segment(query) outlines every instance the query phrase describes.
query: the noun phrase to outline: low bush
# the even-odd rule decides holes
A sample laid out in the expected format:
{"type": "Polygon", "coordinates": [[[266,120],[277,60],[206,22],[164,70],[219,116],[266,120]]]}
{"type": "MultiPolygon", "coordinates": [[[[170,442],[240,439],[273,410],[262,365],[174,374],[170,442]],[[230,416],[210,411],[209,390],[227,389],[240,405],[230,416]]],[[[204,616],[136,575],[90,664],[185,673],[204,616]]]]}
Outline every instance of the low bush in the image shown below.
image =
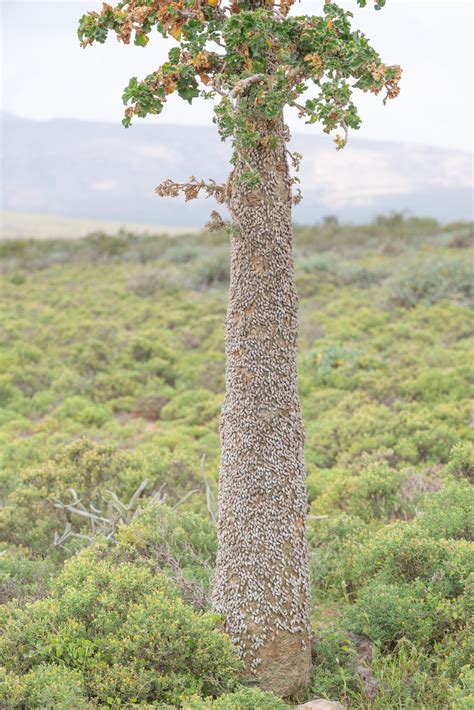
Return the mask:
{"type": "Polygon", "coordinates": [[[339,477],[335,477],[325,488],[323,493],[315,499],[311,508],[321,514],[330,514],[341,511],[367,522],[375,520],[387,520],[401,513],[402,503],[400,493],[402,483],[407,476],[384,465],[373,464],[358,475],[351,475],[349,471],[344,473],[339,477]]]}
{"type": "Polygon", "coordinates": [[[347,634],[336,630],[326,629],[323,636],[316,637],[313,641],[313,670],[310,695],[314,697],[322,697],[337,698],[344,702],[360,689],[361,683],[356,673],[356,652],[347,634]]]}
{"type": "Polygon", "coordinates": [[[221,397],[214,395],[207,390],[201,389],[196,389],[191,391],[183,391],[178,394],[167,404],[161,409],[161,418],[164,420],[173,420],[183,419],[189,424],[203,424],[218,416],[221,404],[221,397]]]}
{"type": "MultiPolygon", "coordinates": [[[[23,470],[17,486],[5,500],[5,504],[0,510],[0,535],[6,543],[27,545],[37,552],[45,553],[52,547],[55,533],[62,533],[66,525],[73,524],[76,532],[80,533],[91,527],[89,518],[77,511],[81,506],[87,511],[92,506],[100,511],[107,506],[106,502],[110,497],[109,488],[113,488],[118,495],[124,495],[127,502],[147,476],[147,469],[143,461],[110,445],[97,444],[84,437],[64,448],[45,464],[23,470]],[[72,504],[76,512],[67,509],[68,502],[72,504]]],[[[77,545],[81,545],[80,538],[76,538],[77,545]]]]}
{"type": "Polygon", "coordinates": [[[455,259],[445,260],[432,259],[407,267],[391,280],[390,287],[391,297],[394,303],[403,307],[412,308],[419,304],[433,304],[444,299],[450,299],[457,302],[472,303],[474,296],[474,287],[471,267],[466,259],[455,259]]]}
{"type": "Polygon", "coordinates": [[[398,641],[403,638],[409,639],[422,647],[428,646],[436,640],[440,640],[450,627],[451,617],[449,610],[439,599],[428,592],[422,582],[418,581],[410,584],[390,584],[375,580],[363,587],[354,603],[346,611],[346,621],[352,631],[370,638],[386,650],[393,648],[398,641]]]}
{"type": "Polygon", "coordinates": [[[462,442],[453,447],[451,452],[449,464],[447,468],[447,471],[457,478],[465,478],[474,484],[474,448],[471,442],[462,442]]]}
{"type": "MultiPolygon", "coordinates": [[[[375,647],[372,665],[372,671],[376,684],[376,694],[372,701],[366,705],[372,710],[385,710],[389,708],[410,708],[424,710],[430,710],[451,707],[452,687],[449,680],[439,667],[439,658],[430,654],[419,648],[417,644],[404,639],[397,643],[393,651],[388,653],[382,653],[375,647]]],[[[362,703],[359,707],[365,707],[364,697],[362,703]]]]}
{"type": "Polygon", "coordinates": [[[472,513],[474,509],[474,488],[466,481],[448,481],[442,488],[431,495],[427,496],[416,522],[416,527],[425,535],[435,539],[448,538],[474,540],[474,519],[472,513]]]}
{"type": "Polygon", "coordinates": [[[341,553],[348,540],[358,539],[364,537],[368,534],[367,525],[359,518],[342,513],[337,515],[310,516],[308,528],[308,537],[310,549],[310,566],[312,585],[319,597],[322,593],[345,594],[349,576],[346,566],[349,560],[341,553]]]}
{"type": "Polygon", "coordinates": [[[60,419],[69,419],[78,424],[86,428],[101,428],[111,417],[111,412],[104,406],[94,404],[82,397],[76,396],[66,399],[57,409],[54,414],[60,419]]]}
{"type": "Polygon", "coordinates": [[[193,265],[193,271],[192,282],[195,287],[201,289],[206,289],[229,284],[229,255],[227,250],[225,250],[207,259],[202,259],[193,265]]]}
{"type": "Polygon", "coordinates": [[[160,271],[152,270],[154,271],[148,271],[140,272],[129,277],[127,284],[127,289],[134,294],[143,298],[148,298],[170,288],[170,281],[169,276],[160,271]]]}
{"type": "Polygon", "coordinates": [[[201,609],[208,608],[210,601],[210,592],[217,548],[216,526],[209,520],[191,512],[174,510],[164,505],[150,505],[128,526],[119,531],[116,538],[116,546],[113,551],[114,559],[146,561],[158,572],[164,573],[173,578],[182,596],[195,607],[201,609]]]}
{"type": "Polygon", "coordinates": [[[56,571],[54,564],[48,559],[38,559],[38,557],[29,557],[27,551],[21,548],[5,548],[0,551],[0,605],[14,600],[19,606],[44,596],[48,590],[50,581],[56,571]]]}
{"type": "Polygon", "coordinates": [[[69,669],[63,665],[59,665],[54,664],[42,664],[33,668],[23,676],[18,676],[0,669],[0,702],[2,706],[10,709],[21,708],[32,710],[39,708],[73,708],[77,710],[91,710],[95,706],[87,701],[84,689],[83,676],[79,671],[69,669]]]}
{"type": "Polygon", "coordinates": [[[220,697],[214,700],[206,699],[195,697],[187,699],[183,705],[183,710],[284,710],[291,707],[282,700],[271,693],[254,688],[242,688],[234,693],[221,695],[220,697]]]}
{"type": "Polygon", "coordinates": [[[218,632],[219,619],[208,613],[197,614],[179,598],[173,584],[166,577],[151,570],[146,563],[110,562],[101,545],[81,553],[65,564],[64,570],[53,583],[51,595],[22,609],[10,605],[3,613],[4,632],[0,644],[0,661],[7,671],[20,677],[27,697],[41,697],[49,687],[53,697],[64,684],[64,689],[76,686],[93,702],[106,704],[159,702],[179,706],[186,695],[216,696],[236,689],[238,681],[239,664],[229,639],[218,632]]]}

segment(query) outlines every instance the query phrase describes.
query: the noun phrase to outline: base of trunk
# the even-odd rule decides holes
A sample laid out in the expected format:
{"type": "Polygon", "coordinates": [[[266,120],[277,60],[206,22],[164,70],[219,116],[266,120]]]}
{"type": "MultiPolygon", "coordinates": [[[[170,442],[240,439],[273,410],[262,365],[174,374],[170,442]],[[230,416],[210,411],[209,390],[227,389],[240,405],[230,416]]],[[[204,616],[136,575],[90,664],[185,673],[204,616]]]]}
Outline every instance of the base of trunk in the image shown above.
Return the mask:
{"type": "Polygon", "coordinates": [[[255,674],[249,675],[248,680],[257,684],[260,689],[272,692],[279,697],[286,698],[295,694],[309,685],[311,672],[311,650],[306,633],[297,634],[284,631],[280,631],[273,641],[268,640],[260,650],[260,657],[261,661],[256,670],[255,674]]]}

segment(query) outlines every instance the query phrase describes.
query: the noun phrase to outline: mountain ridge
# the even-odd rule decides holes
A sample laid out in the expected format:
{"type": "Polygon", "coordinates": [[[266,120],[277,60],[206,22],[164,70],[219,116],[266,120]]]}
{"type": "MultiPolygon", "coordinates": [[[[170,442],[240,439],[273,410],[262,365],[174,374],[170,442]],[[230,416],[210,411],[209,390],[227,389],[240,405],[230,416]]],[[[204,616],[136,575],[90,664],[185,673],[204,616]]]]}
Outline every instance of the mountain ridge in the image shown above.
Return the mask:
{"type": "MultiPolygon", "coordinates": [[[[229,168],[230,144],[221,142],[214,126],[191,126],[167,124],[137,124],[126,132],[120,124],[64,118],[37,121],[2,112],[1,117],[3,153],[3,210],[165,225],[202,226],[214,206],[211,200],[200,199],[185,205],[181,199],[160,199],[154,193],[155,186],[167,176],[181,182],[191,175],[225,181],[229,168]]],[[[300,133],[292,137],[289,149],[304,154],[300,174],[303,201],[294,210],[295,222],[313,224],[329,213],[344,221],[365,222],[377,214],[405,210],[410,214],[434,217],[442,221],[472,218],[473,187],[470,154],[449,149],[386,141],[380,142],[354,138],[344,151],[336,152],[330,137],[300,133]]]]}

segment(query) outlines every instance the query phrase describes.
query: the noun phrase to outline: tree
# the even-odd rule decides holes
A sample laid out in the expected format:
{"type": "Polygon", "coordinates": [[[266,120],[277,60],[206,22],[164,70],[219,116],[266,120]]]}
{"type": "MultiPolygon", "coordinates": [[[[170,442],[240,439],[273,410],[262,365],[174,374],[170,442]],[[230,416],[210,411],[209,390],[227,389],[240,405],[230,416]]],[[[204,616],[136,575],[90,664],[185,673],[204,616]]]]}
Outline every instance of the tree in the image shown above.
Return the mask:
{"type": "MultiPolygon", "coordinates": [[[[82,46],[105,41],[110,30],[123,42],[145,46],[153,29],[176,40],[166,63],[143,79],[132,78],[122,95],[126,108],[123,123],[128,128],[133,118],[162,112],[168,96],[175,92],[190,104],[198,96],[215,101],[215,123],[222,139],[230,139],[233,145],[232,170],[225,186],[192,178],[185,185],[168,179],[157,188],[158,195],[176,196],[182,192],[189,201],[202,191],[227,206],[233,221],[230,231],[231,277],[225,336],[227,361],[226,390],[221,419],[221,459],[218,532],[219,546],[213,608],[225,618],[225,627],[238,648],[248,676],[261,687],[286,697],[307,683],[310,670],[309,585],[305,532],[307,504],[305,487],[304,432],[300,413],[296,369],[297,339],[297,302],[292,259],[292,204],[300,199],[299,190],[292,190],[297,178],[291,175],[288,158],[296,170],[301,156],[287,151],[289,136],[283,117],[284,106],[294,107],[307,123],[320,122],[326,134],[339,129],[335,139],[337,150],[345,146],[349,128],[358,129],[361,120],[352,99],[354,89],[386,94],[384,100],[397,96],[401,71],[399,66],[386,66],[361,32],[351,28],[351,13],[329,0],[325,0],[321,17],[289,15],[294,0],[128,0],[81,17],[79,31],[82,46]]],[[[223,225],[220,215],[214,211],[210,227],[223,225]]],[[[378,10],[386,0],[374,0],[378,10]]],[[[356,0],[361,7],[367,0],[356,0]]]]}

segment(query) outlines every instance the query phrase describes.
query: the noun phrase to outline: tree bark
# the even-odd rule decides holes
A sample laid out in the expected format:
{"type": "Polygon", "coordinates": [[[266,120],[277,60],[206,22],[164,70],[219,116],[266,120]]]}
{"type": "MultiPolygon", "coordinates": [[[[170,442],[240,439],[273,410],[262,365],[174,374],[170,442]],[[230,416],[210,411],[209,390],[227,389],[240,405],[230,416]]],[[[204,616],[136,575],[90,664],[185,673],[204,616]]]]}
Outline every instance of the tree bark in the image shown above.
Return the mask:
{"type": "Polygon", "coordinates": [[[296,366],[298,323],[298,302],[294,278],[292,248],[291,185],[286,154],[286,129],[281,116],[270,132],[277,140],[277,147],[272,149],[260,144],[244,157],[239,155],[228,184],[228,206],[234,222],[231,237],[231,276],[225,335],[227,361],[225,398],[221,418],[221,462],[219,492],[218,553],[214,600],[214,609],[224,616],[227,631],[238,648],[248,677],[261,687],[283,697],[291,695],[308,683],[311,664],[309,618],[309,592],[306,538],[307,495],[305,486],[304,433],[300,412],[296,366]],[[252,189],[243,185],[240,178],[249,165],[261,174],[261,183],[252,189]]]}

